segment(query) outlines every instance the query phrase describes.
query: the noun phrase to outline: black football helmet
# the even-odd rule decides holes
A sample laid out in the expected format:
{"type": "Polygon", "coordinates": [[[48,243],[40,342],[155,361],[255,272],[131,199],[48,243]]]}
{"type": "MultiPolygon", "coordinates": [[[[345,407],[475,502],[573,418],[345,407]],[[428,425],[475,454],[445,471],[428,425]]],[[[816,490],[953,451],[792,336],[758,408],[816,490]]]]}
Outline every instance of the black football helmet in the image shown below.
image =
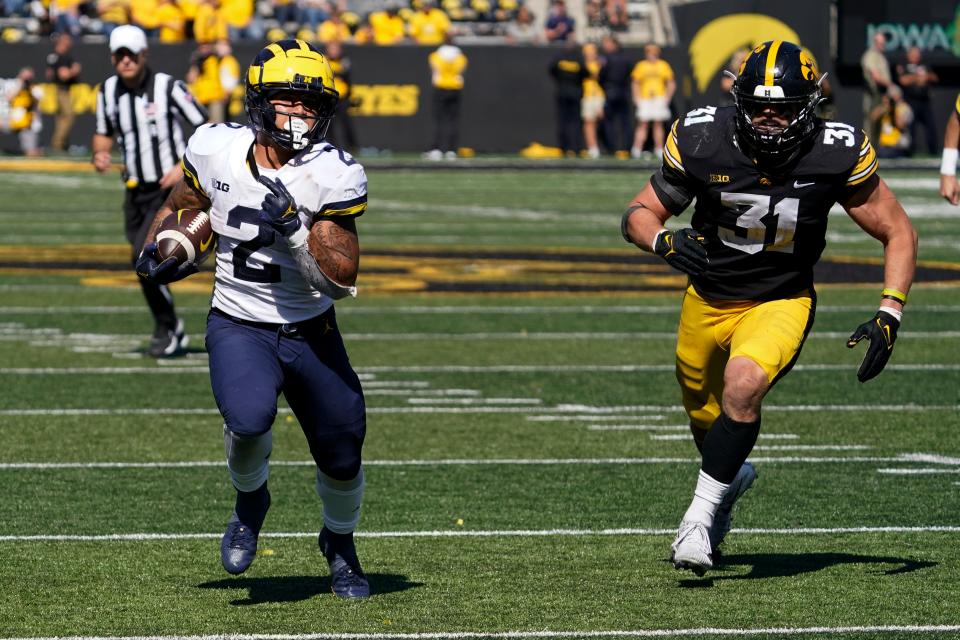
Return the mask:
{"type": "Polygon", "coordinates": [[[269,44],[256,55],[247,72],[245,107],[253,127],[258,131],[262,131],[281,147],[292,150],[299,151],[324,138],[335,113],[339,95],[335,87],[333,73],[327,60],[315,47],[302,40],[288,39],[269,44]],[[291,118],[286,128],[279,128],[276,124],[276,109],[270,100],[279,94],[292,92],[298,94],[306,105],[318,114],[313,126],[306,127],[303,118],[291,118]]]}
{"type": "Polygon", "coordinates": [[[758,45],[742,63],[732,89],[732,93],[737,111],[736,125],[739,136],[760,156],[776,161],[789,157],[815,130],[815,109],[822,99],[820,84],[822,79],[812,58],[796,44],[780,40],[772,40],[758,45]],[[754,123],[756,117],[771,109],[788,122],[785,126],[770,121],[754,123]]]}

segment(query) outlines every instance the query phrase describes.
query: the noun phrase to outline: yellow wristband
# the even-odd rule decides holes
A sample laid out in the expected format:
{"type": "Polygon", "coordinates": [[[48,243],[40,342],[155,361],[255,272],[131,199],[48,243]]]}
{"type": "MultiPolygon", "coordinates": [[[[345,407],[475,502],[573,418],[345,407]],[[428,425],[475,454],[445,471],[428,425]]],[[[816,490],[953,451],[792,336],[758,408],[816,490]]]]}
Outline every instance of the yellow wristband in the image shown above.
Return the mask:
{"type": "Polygon", "coordinates": [[[905,306],[907,299],[907,294],[904,293],[896,289],[890,288],[884,288],[881,293],[881,298],[888,298],[896,301],[905,306]]]}

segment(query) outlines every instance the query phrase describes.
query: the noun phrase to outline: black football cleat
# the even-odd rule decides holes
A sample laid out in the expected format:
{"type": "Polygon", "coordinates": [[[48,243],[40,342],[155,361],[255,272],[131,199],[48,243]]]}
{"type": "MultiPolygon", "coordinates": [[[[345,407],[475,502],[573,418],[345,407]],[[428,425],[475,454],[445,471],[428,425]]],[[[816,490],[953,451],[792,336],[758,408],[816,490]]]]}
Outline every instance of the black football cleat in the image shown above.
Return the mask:
{"type": "Polygon", "coordinates": [[[319,534],[318,542],[320,549],[327,561],[330,569],[332,593],[341,598],[348,599],[366,598],[370,596],[370,588],[369,583],[361,567],[356,552],[353,540],[353,534],[336,534],[324,527],[319,534]]]}
{"type": "Polygon", "coordinates": [[[224,570],[233,575],[238,575],[247,570],[255,558],[258,540],[258,532],[254,532],[251,528],[242,523],[234,512],[228,522],[227,527],[221,542],[221,559],[224,570]]]}
{"type": "Polygon", "coordinates": [[[235,575],[240,574],[247,570],[255,558],[257,549],[258,536],[270,504],[270,494],[265,481],[262,486],[253,492],[237,492],[236,507],[229,520],[221,544],[221,559],[223,566],[228,573],[235,575]]]}

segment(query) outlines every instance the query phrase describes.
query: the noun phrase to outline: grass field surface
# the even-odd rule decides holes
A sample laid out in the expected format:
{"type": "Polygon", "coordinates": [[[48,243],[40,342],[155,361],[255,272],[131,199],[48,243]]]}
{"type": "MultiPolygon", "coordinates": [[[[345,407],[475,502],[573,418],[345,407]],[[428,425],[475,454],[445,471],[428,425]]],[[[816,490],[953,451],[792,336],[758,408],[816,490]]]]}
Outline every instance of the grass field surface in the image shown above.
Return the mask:
{"type": "Polygon", "coordinates": [[[0,468],[0,639],[70,637],[232,637],[254,639],[777,637],[841,638],[960,637],[960,439],[960,212],[937,199],[935,173],[885,173],[919,230],[921,266],[891,363],[879,378],[861,386],[854,375],[864,349],[846,350],[845,337],[876,310],[882,249],[838,210],[831,218],[815,326],[795,369],[768,396],[754,461],[761,476],[737,507],[722,566],[701,578],[672,569],[668,548],[692,491],[698,466],[673,372],[673,351],[683,278],[621,241],[619,215],[649,171],[410,171],[370,171],[370,209],[358,222],[363,253],[359,298],[337,304],[338,322],[368,398],[367,493],[357,543],[375,595],[362,603],[336,600],[315,540],[322,521],[305,440],[283,400],[275,428],[271,481],[273,500],[256,562],[245,575],[230,578],[219,565],[218,542],[234,500],[223,457],[220,419],[210,390],[202,336],[213,275],[208,270],[172,287],[192,344],[185,357],[158,362],[143,355],[152,324],[134,278],[122,233],[121,186],[116,174],[0,173],[0,468]]]}

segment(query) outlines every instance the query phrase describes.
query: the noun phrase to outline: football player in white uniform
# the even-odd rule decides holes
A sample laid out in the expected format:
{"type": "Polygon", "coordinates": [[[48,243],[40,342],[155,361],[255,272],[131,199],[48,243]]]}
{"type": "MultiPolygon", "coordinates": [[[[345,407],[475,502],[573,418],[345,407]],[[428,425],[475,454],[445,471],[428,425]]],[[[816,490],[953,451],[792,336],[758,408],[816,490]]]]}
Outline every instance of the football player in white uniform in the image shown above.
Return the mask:
{"type": "Polygon", "coordinates": [[[153,241],[161,220],[179,209],[208,209],[217,240],[215,285],[206,338],[213,391],[223,419],[227,463],[238,497],[220,546],[223,566],[231,575],[245,572],[255,557],[258,537],[270,503],[267,480],[278,394],[282,392],[301,425],[317,467],[317,491],[323,503],[323,525],[318,542],[331,570],[332,591],[341,598],[367,597],[371,591],[356,554],[352,534],[358,522],[364,488],[361,449],[365,434],[365,405],[360,383],[348,360],[335,319],[333,300],[353,295],[360,257],[355,220],[367,207],[367,181],[362,165],[324,139],[339,100],[330,66],[319,50],[301,40],[282,40],[262,49],[248,68],[246,102],[250,126],[228,123],[203,126],[191,137],[183,160],[184,178],[158,213],[137,268],[139,273],[157,282],[171,282],[196,272],[196,266],[160,259],[153,241]]]}

